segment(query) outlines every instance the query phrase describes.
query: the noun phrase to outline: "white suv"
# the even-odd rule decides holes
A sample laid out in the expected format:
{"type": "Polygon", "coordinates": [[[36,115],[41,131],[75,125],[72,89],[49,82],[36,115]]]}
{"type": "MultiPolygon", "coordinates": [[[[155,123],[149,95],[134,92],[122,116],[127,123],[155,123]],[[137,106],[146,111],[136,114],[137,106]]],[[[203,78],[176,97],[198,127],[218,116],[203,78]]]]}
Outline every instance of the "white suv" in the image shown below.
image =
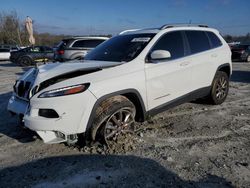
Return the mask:
{"type": "Polygon", "coordinates": [[[24,114],[24,122],[26,127],[37,132],[45,143],[74,142],[85,133],[87,139],[104,141],[108,144],[117,138],[120,134],[131,130],[135,121],[144,121],[148,115],[153,115],[174,106],[199,98],[204,98],[213,104],[221,104],[227,97],[229,86],[229,78],[232,72],[231,55],[230,49],[217,30],[203,26],[164,25],[163,27],[155,29],[146,29],[125,31],[101,44],[87,55],[83,63],[59,63],[44,65],[29,70],[15,83],[13,95],[9,101],[8,110],[18,114],[24,114]]]}

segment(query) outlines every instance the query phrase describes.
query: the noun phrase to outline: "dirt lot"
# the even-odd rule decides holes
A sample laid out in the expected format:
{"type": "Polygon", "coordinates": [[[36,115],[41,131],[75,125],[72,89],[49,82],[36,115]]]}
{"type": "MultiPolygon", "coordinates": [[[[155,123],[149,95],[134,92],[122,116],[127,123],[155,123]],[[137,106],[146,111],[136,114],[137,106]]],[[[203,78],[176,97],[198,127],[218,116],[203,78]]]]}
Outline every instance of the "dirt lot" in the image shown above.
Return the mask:
{"type": "Polygon", "coordinates": [[[114,153],[108,154],[98,147],[88,148],[68,147],[63,144],[46,145],[35,134],[18,126],[17,117],[11,117],[6,110],[7,103],[10,97],[14,81],[24,70],[7,62],[0,62],[0,187],[114,187],[215,187],[250,187],[250,64],[242,63],[234,63],[229,95],[225,103],[218,106],[203,105],[196,103],[185,104],[158,115],[141,125],[137,133],[127,140],[125,145],[114,153]]]}

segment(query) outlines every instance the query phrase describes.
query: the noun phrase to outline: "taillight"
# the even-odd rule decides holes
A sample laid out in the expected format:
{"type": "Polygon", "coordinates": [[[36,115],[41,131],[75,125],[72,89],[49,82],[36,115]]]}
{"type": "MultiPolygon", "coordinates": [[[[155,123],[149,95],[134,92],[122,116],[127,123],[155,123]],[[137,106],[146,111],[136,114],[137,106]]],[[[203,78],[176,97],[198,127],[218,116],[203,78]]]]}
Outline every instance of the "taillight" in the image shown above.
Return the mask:
{"type": "Polygon", "coordinates": [[[64,50],[59,50],[56,52],[60,55],[63,55],[64,54],[64,50]]]}

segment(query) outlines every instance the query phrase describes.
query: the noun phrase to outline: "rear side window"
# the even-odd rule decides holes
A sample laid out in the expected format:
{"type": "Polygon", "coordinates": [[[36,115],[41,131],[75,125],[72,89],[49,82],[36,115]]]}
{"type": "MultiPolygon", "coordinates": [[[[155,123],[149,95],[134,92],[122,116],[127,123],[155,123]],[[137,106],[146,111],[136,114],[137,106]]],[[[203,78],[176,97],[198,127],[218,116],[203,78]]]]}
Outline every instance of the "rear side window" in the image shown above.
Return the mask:
{"type": "Polygon", "coordinates": [[[222,42],[221,41],[214,33],[210,32],[206,32],[210,40],[212,47],[212,48],[216,48],[217,47],[222,46],[222,42]]]}
{"type": "Polygon", "coordinates": [[[180,58],[184,56],[184,44],[182,34],[180,31],[175,31],[177,32],[172,32],[168,33],[165,35],[157,42],[155,46],[154,46],[152,51],[157,50],[165,50],[169,51],[171,55],[171,59],[173,59],[180,58]]]}
{"type": "Polygon", "coordinates": [[[191,52],[191,54],[193,54],[205,51],[210,49],[210,46],[208,38],[206,35],[206,33],[202,31],[185,31],[189,44],[191,52]]]}
{"type": "Polygon", "coordinates": [[[72,46],[73,47],[90,48],[94,48],[98,45],[104,41],[105,40],[80,40],[76,41],[72,46]]]}

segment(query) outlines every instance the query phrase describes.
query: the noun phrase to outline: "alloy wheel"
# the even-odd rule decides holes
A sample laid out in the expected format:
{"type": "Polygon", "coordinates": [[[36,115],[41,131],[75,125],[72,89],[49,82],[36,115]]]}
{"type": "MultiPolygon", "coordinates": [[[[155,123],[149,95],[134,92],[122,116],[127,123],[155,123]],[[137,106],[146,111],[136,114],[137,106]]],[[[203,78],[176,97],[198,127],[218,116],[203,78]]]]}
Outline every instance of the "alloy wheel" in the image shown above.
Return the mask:
{"type": "Polygon", "coordinates": [[[221,77],[218,81],[216,87],[216,98],[219,99],[219,100],[224,98],[225,97],[226,97],[228,87],[228,83],[226,79],[224,78],[226,77],[221,77]]]}
{"type": "Polygon", "coordinates": [[[105,124],[104,129],[104,138],[107,145],[109,145],[113,143],[115,141],[117,141],[119,136],[128,133],[132,133],[134,130],[134,122],[135,122],[133,110],[132,112],[131,109],[126,108],[122,108],[117,111],[110,116],[109,117],[104,123],[105,124]]]}

